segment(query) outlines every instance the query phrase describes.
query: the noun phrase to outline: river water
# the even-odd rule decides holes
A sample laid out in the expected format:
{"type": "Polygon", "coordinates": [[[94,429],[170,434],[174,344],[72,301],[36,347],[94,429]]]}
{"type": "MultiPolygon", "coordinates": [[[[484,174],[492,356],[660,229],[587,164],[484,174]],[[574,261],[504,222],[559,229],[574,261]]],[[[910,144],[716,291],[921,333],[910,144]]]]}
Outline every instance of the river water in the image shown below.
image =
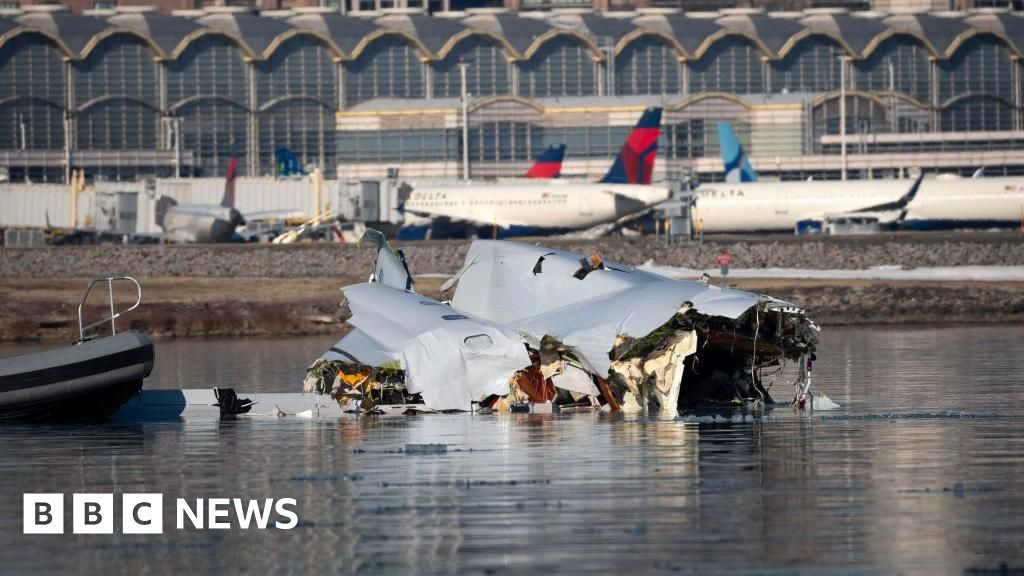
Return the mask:
{"type": "MultiPolygon", "coordinates": [[[[711,422],[695,416],[667,422],[595,414],[486,416],[462,414],[316,421],[287,418],[190,419],[185,421],[81,426],[0,425],[0,572],[111,573],[165,572],[436,573],[651,572],[781,574],[980,574],[1024,567],[1024,327],[837,328],[824,331],[814,383],[843,408],[801,416],[781,406],[752,421],[711,422]],[[295,498],[299,524],[292,530],[177,530],[173,500],[180,498],[295,498]],[[74,492],[114,493],[117,504],[114,535],[73,535],[68,511],[65,536],[21,534],[22,493],[62,492],[68,509],[74,492]],[[139,492],[164,494],[163,535],[120,535],[120,494],[139,492]],[[445,443],[445,454],[405,454],[407,443],[445,443]]],[[[158,342],[156,371],[146,387],[232,386],[246,391],[296,391],[305,365],[333,342],[333,338],[311,337],[280,340],[158,342]]],[[[5,345],[0,356],[24,352],[26,347],[5,345]]]]}

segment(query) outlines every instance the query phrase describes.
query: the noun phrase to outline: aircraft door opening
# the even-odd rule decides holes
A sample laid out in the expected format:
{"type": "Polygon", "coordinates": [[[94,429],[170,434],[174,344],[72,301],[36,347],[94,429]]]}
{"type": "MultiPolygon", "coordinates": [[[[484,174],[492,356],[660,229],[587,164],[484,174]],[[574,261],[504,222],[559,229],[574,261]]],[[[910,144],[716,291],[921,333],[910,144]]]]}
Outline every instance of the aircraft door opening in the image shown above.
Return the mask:
{"type": "Polygon", "coordinates": [[[789,193],[788,186],[782,186],[775,195],[775,214],[788,214],[788,199],[789,193]]]}
{"type": "Polygon", "coordinates": [[[586,191],[577,192],[579,214],[585,216],[592,215],[593,211],[589,195],[586,191]]]}

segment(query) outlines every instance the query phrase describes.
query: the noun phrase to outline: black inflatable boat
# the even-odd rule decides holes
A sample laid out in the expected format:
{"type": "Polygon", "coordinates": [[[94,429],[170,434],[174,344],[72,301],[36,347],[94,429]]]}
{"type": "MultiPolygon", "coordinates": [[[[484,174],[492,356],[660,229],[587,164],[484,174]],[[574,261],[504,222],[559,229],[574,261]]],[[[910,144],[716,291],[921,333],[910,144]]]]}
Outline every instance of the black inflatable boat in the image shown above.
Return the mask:
{"type": "Polygon", "coordinates": [[[141,389],[144,380],[152,370],[154,358],[153,344],[147,336],[136,331],[116,332],[115,319],[141,304],[141,288],[135,280],[127,277],[113,277],[95,280],[89,286],[79,308],[80,341],[74,345],[0,360],[0,420],[77,421],[106,419],[141,389]],[[81,323],[82,309],[92,287],[99,282],[106,282],[112,293],[112,283],[118,280],[130,280],[138,288],[138,299],[135,305],[122,312],[113,313],[113,298],[111,294],[111,316],[83,327],[81,323]],[[86,340],[85,335],[91,328],[110,322],[112,335],[86,340]]]}

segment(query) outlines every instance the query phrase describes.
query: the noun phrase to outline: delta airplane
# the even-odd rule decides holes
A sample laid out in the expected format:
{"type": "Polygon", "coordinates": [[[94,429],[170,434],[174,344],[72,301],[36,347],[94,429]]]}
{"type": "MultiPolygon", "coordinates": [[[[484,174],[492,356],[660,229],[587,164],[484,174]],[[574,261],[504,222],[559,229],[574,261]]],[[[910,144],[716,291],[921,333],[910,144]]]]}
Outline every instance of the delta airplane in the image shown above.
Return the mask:
{"type": "Polygon", "coordinates": [[[771,182],[759,181],[730,125],[719,124],[723,161],[727,168],[727,182],[702,184],[693,193],[692,222],[703,225],[704,232],[749,232],[794,231],[800,223],[847,220],[868,221],[880,227],[906,229],[944,229],[1016,226],[1020,224],[1024,207],[1024,177],[968,178],[941,176],[922,181],[921,177],[911,180],[790,181],[771,182]]]}
{"type": "MultiPolygon", "coordinates": [[[[430,219],[431,232],[446,224],[472,235],[479,229],[493,228],[498,237],[506,237],[558,233],[586,229],[633,215],[669,198],[669,189],[651,185],[662,112],[661,108],[647,108],[630,134],[606,176],[596,183],[551,179],[542,183],[476,184],[414,188],[402,208],[406,213],[430,219]]],[[[412,238],[411,234],[404,228],[400,238],[412,238]]]]}

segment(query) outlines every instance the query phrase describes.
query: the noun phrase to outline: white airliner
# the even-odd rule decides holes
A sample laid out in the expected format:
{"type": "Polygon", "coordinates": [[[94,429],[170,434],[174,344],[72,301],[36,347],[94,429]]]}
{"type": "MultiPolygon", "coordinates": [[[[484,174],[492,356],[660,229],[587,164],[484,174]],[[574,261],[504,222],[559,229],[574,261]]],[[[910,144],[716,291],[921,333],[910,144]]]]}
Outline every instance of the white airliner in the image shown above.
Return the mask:
{"type": "MultiPolygon", "coordinates": [[[[661,108],[648,108],[632,131],[607,175],[598,182],[576,182],[556,179],[533,183],[451,185],[440,187],[415,187],[402,207],[406,213],[430,219],[432,237],[437,237],[437,228],[444,225],[465,231],[493,227],[499,237],[505,237],[564,232],[585,229],[634,214],[669,198],[669,188],[650,185],[660,128],[661,108]]],[[[399,238],[416,237],[404,228],[399,238]]]]}
{"type": "MultiPolygon", "coordinates": [[[[793,181],[783,182],[747,181],[702,184],[694,191],[693,222],[702,225],[705,232],[793,231],[800,222],[846,219],[870,220],[883,227],[906,229],[945,229],[1020,226],[1024,204],[1024,177],[983,177],[967,178],[940,176],[922,180],[916,190],[918,180],[793,181]]],[[[731,156],[743,157],[741,151],[731,156]]]]}

